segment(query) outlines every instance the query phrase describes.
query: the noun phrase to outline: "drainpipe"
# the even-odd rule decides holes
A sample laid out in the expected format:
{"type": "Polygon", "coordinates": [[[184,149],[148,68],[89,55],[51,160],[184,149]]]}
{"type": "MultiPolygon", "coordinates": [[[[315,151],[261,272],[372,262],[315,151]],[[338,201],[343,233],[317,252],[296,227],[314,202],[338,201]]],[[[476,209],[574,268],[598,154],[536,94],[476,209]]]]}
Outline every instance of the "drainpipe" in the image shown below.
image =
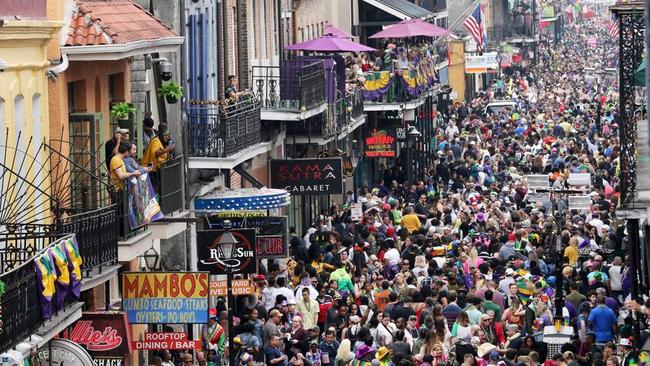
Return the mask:
{"type": "Polygon", "coordinates": [[[46,71],[46,74],[49,79],[56,80],[60,74],[67,70],[68,66],[69,68],[69,63],[68,59],[67,54],[62,53],[61,56],[61,63],[56,66],[53,67],[46,71]]]}

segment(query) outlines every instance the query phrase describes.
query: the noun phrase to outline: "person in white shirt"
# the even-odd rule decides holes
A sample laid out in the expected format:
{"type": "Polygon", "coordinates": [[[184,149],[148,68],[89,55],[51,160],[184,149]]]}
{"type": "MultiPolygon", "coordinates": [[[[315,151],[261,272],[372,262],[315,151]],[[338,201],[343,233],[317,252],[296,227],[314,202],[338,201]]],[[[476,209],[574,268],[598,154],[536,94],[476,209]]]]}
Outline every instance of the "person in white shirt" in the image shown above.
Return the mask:
{"type": "Polygon", "coordinates": [[[294,292],[290,289],[286,287],[286,283],[287,279],[284,277],[278,277],[276,280],[277,287],[275,296],[282,295],[286,297],[288,303],[294,303],[295,305],[295,299],[294,292]]]}
{"type": "Polygon", "coordinates": [[[451,142],[460,133],[459,130],[454,121],[450,121],[449,125],[445,130],[445,136],[447,137],[447,141],[451,142]]]}
{"type": "Polygon", "coordinates": [[[610,280],[610,286],[613,298],[620,302],[619,296],[623,294],[622,283],[622,276],[623,270],[621,257],[616,256],[613,261],[612,266],[610,267],[608,272],[610,280]]]}
{"type": "Polygon", "coordinates": [[[391,322],[390,315],[386,312],[382,314],[382,318],[377,327],[375,340],[379,346],[387,346],[391,344],[393,340],[395,334],[398,329],[395,323],[391,322]]]}

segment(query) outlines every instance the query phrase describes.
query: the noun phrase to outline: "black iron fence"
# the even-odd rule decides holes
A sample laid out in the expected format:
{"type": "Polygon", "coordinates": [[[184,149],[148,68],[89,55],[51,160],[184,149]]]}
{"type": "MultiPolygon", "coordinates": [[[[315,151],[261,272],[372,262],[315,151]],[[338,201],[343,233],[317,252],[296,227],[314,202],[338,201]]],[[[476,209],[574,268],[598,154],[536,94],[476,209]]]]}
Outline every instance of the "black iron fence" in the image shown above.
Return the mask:
{"type": "Polygon", "coordinates": [[[183,162],[183,156],[177,156],[161,165],[157,174],[151,175],[152,180],[152,184],[158,197],[162,213],[166,215],[183,208],[183,179],[184,175],[183,162]]]}
{"type": "Polygon", "coordinates": [[[260,103],[255,97],[243,98],[236,103],[230,103],[211,101],[196,101],[185,107],[188,120],[188,144],[190,157],[226,157],[234,154],[246,148],[261,142],[261,126],[260,103]]]}
{"type": "Polygon", "coordinates": [[[326,102],[326,75],[323,61],[305,60],[285,60],[278,66],[253,66],[252,71],[252,83],[255,93],[261,102],[262,108],[267,109],[282,109],[298,111],[315,107],[326,102]]]}
{"type": "Polygon", "coordinates": [[[358,118],[363,115],[364,111],[363,107],[364,99],[363,89],[358,89],[352,92],[347,92],[345,96],[338,99],[336,103],[337,119],[337,128],[340,130],[358,118]]]}
{"type": "Polygon", "coordinates": [[[487,31],[490,42],[498,42],[506,40],[511,38],[528,37],[535,37],[534,28],[532,25],[520,24],[512,24],[509,22],[508,24],[497,26],[489,27],[487,31]]]}
{"type": "Polygon", "coordinates": [[[84,272],[84,276],[88,275],[92,270],[97,269],[101,274],[103,266],[116,264],[118,257],[118,237],[116,229],[118,224],[117,211],[117,204],[106,207],[64,218],[61,223],[55,227],[56,232],[63,234],[68,234],[75,233],[80,253],[83,260],[82,269],[84,272]]]}
{"type": "MultiPolygon", "coordinates": [[[[0,350],[7,350],[24,341],[42,325],[40,291],[38,285],[39,281],[35,270],[34,257],[50,246],[58,239],[64,237],[59,235],[46,233],[13,233],[5,232],[0,234],[0,267],[3,271],[0,277],[5,286],[5,291],[0,298],[0,303],[2,311],[2,332],[0,332],[0,350]]],[[[69,297],[61,304],[57,304],[56,296],[52,299],[54,309],[62,307],[72,302],[69,297]]],[[[33,229],[37,230],[44,228],[35,226],[26,229],[33,229]]]]}

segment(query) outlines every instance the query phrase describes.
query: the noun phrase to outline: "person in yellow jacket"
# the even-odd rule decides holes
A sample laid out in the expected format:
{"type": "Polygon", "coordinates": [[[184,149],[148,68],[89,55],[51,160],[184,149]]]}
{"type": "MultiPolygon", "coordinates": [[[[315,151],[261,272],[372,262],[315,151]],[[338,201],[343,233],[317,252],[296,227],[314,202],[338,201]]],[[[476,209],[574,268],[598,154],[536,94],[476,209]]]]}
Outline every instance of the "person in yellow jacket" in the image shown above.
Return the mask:
{"type": "Polygon", "coordinates": [[[141,160],[141,165],[146,166],[153,162],[154,166],[153,171],[157,171],[162,163],[166,162],[169,158],[169,154],[174,150],[174,144],[170,142],[170,133],[167,129],[166,125],[162,124],[159,127],[159,132],[157,136],[151,140],[149,144],[145,149],[143,156],[141,160]]]}
{"type": "Polygon", "coordinates": [[[569,245],[565,248],[564,255],[564,257],[568,257],[569,259],[569,265],[574,267],[578,259],[579,255],[578,249],[579,241],[578,237],[573,236],[569,241],[569,245]]]}
{"type": "Polygon", "coordinates": [[[409,233],[412,233],[417,230],[421,227],[421,223],[419,217],[415,215],[412,207],[409,206],[404,209],[404,215],[401,220],[400,225],[408,230],[409,233]]]}

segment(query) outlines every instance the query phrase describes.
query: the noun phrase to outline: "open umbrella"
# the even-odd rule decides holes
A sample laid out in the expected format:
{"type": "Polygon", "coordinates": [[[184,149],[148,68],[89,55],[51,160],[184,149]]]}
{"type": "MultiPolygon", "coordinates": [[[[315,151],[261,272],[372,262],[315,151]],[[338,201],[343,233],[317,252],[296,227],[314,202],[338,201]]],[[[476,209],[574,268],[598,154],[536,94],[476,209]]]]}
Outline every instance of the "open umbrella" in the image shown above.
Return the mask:
{"type": "Polygon", "coordinates": [[[353,39],[354,37],[350,34],[328,23],[326,23],[324,27],[324,34],[326,35],[330,34],[341,38],[346,38],[353,39]]]}
{"type": "Polygon", "coordinates": [[[349,40],[345,38],[338,37],[331,35],[325,35],[318,38],[300,43],[287,46],[286,50],[312,51],[319,52],[355,52],[374,51],[375,49],[349,40]]]}
{"type": "Polygon", "coordinates": [[[451,34],[448,30],[419,19],[407,19],[393,25],[369,37],[370,38],[405,38],[421,36],[435,37],[448,35],[451,34]]]}

